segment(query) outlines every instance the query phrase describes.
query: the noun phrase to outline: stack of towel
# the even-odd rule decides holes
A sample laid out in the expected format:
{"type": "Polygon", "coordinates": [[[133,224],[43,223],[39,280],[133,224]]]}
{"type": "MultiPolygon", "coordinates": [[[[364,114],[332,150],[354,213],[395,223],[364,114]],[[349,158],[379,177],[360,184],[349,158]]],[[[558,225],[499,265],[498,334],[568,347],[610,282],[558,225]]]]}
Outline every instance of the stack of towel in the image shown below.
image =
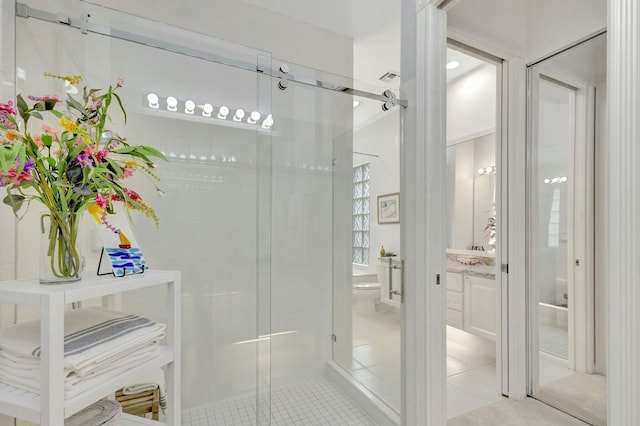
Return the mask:
{"type": "Polygon", "coordinates": [[[122,407],[118,402],[110,400],[100,400],[65,420],[65,426],[112,426],[119,425],[122,412],[122,407]]]}
{"type": "MultiPolygon", "coordinates": [[[[165,336],[165,325],[140,316],[111,311],[103,308],[85,308],[65,312],[64,367],[65,378],[64,387],[65,399],[71,398],[118,375],[154,355],[158,349],[160,340],[165,336]]],[[[40,320],[18,324],[0,331],[0,381],[18,388],[33,392],[40,393],[40,357],[42,350],[40,343],[40,320]]]]}

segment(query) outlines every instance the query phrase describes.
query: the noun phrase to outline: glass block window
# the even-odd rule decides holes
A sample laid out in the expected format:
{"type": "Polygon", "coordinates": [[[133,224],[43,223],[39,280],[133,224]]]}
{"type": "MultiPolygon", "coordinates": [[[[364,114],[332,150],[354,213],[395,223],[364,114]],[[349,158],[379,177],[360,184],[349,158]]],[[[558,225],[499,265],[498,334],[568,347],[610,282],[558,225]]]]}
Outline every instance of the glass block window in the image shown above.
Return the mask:
{"type": "Polygon", "coordinates": [[[353,223],[352,262],[359,264],[368,265],[370,248],[369,241],[370,228],[369,223],[370,218],[369,211],[370,202],[369,179],[370,167],[368,162],[353,168],[353,223]]]}

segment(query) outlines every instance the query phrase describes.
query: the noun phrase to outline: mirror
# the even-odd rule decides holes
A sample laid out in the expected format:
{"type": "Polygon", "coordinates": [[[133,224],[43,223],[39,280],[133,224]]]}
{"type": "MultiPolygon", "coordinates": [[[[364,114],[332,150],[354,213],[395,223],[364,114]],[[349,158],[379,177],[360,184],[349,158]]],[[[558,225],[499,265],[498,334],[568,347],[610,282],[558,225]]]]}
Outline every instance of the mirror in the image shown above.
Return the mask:
{"type": "Polygon", "coordinates": [[[603,426],[607,422],[606,355],[606,279],[599,274],[605,267],[603,209],[605,197],[601,186],[606,176],[599,173],[605,161],[607,138],[603,131],[606,127],[606,34],[601,34],[567,49],[528,68],[528,235],[529,339],[530,395],[589,424],[603,426]]]}
{"type": "Polygon", "coordinates": [[[449,248],[466,249],[478,248],[492,253],[495,249],[495,133],[488,134],[459,142],[448,146],[446,155],[447,161],[447,170],[448,188],[453,188],[448,192],[447,200],[449,215],[452,221],[449,225],[449,237],[447,242],[449,248]]]}

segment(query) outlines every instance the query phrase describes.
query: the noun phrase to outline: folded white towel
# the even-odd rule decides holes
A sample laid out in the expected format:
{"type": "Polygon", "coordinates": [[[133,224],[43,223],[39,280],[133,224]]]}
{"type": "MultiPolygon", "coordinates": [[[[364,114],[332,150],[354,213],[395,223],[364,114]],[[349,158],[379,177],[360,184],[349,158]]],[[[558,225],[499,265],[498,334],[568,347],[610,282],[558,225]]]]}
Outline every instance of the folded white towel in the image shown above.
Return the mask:
{"type": "MultiPolygon", "coordinates": [[[[163,339],[166,326],[143,317],[116,312],[101,308],[88,308],[65,311],[65,324],[64,367],[70,370],[76,370],[84,374],[83,369],[91,370],[95,366],[121,356],[132,348],[136,348],[163,339]]],[[[4,349],[13,354],[28,357],[39,358],[41,354],[40,339],[40,321],[36,320],[17,324],[0,331],[0,349],[4,349]]]]}
{"type": "MultiPolygon", "coordinates": [[[[64,383],[64,395],[65,399],[72,398],[105,382],[105,381],[117,376],[140,364],[140,360],[136,360],[126,363],[120,366],[86,378],[80,378],[74,375],[70,375],[64,383]]],[[[20,389],[40,394],[40,379],[17,376],[10,371],[0,370],[0,381],[20,389]]]]}
{"type": "MultiPolygon", "coordinates": [[[[131,368],[154,354],[158,349],[160,340],[164,337],[166,326],[143,317],[115,312],[100,307],[65,311],[65,339],[64,346],[65,398],[71,398],[79,393],[131,368]]],[[[18,324],[0,331],[0,381],[27,390],[39,393],[40,385],[40,320],[18,324]]]]}

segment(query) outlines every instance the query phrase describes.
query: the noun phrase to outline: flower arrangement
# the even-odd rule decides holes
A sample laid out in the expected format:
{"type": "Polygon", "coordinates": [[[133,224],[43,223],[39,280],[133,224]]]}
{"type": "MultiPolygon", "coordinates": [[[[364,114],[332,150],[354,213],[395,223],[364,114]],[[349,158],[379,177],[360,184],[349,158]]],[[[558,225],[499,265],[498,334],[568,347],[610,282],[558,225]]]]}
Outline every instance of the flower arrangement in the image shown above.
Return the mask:
{"type": "MultiPolygon", "coordinates": [[[[157,223],[158,219],[152,207],[141,198],[139,194],[129,187],[127,179],[139,172],[157,182],[158,178],[153,172],[153,159],[166,159],[164,155],[153,147],[129,145],[126,140],[107,128],[110,108],[117,104],[126,124],[126,112],[117,91],[124,85],[124,78],[120,77],[115,84],[104,90],[83,87],[81,100],[68,94],[65,103],[56,95],[28,96],[31,105],[19,94],[15,105],[11,101],[0,105],[0,187],[6,188],[7,193],[2,202],[11,206],[16,217],[25,204],[38,200],[47,210],[41,219],[43,231],[45,219],[49,219],[51,225],[48,232],[49,242],[47,253],[51,270],[56,278],[68,278],[81,274],[81,260],[76,248],[79,217],[86,209],[100,222],[117,233],[118,229],[109,225],[108,214],[114,213],[114,203],[122,202],[128,209],[136,210],[149,217],[157,223]],[[32,124],[34,119],[42,121],[38,127],[32,124]],[[58,108],[65,104],[65,112],[58,108]]],[[[44,74],[48,77],[64,80],[75,86],[83,81],[81,76],[63,76],[44,74]]]]}

